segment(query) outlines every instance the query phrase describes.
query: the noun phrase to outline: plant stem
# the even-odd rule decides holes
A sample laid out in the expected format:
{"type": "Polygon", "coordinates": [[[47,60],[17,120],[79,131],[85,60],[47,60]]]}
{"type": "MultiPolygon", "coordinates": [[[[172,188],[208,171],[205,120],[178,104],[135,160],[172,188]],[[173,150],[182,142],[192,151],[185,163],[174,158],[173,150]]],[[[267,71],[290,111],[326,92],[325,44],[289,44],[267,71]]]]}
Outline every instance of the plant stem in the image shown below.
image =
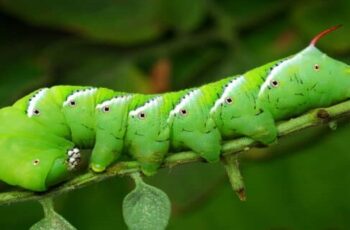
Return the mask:
{"type": "MultiPolygon", "coordinates": [[[[40,200],[46,198],[53,197],[88,185],[94,183],[119,175],[123,175],[140,172],[138,163],[133,161],[129,162],[120,162],[116,163],[107,169],[105,172],[98,174],[89,171],[68,181],[57,187],[53,188],[46,192],[42,193],[37,193],[18,189],[14,191],[0,193],[0,205],[26,201],[33,200],[40,200]]],[[[279,137],[281,137],[306,128],[330,122],[344,116],[350,116],[350,100],[349,100],[327,108],[321,108],[310,111],[305,114],[287,121],[279,122],[277,125],[279,137]]],[[[247,137],[244,137],[224,142],[222,148],[223,152],[223,156],[240,153],[246,151],[255,146],[259,145],[259,143],[247,137]]],[[[170,156],[166,158],[162,167],[168,167],[168,168],[187,163],[203,161],[197,154],[191,151],[187,151],[174,154],[170,154],[170,156]]]]}
{"type": "Polygon", "coordinates": [[[47,197],[49,198],[44,198],[40,200],[39,201],[43,208],[44,213],[45,217],[51,216],[54,211],[53,202],[52,197],[47,197]]]}
{"type": "Polygon", "coordinates": [[[245,188],[243,180],[241,173],[239,169],[239,165],[237,155],[231,154],[232,155],[228,155],[224,156],[222,161],[224,165],[230,182],[233,190],[235,191],[241,201],[245,201],[246,199],[245,188]]]}

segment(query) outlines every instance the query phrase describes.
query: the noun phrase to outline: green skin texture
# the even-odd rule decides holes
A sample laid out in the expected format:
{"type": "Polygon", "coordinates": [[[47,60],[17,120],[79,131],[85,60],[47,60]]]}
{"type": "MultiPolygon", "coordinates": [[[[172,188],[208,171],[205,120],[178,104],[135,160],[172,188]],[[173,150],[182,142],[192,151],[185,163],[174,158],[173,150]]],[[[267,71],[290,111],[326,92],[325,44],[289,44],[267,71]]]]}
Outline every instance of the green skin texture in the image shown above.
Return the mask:
{"type": "Polygon", "coordinates": [[[29,100],[40,92],[39,90],[19,100],[11,107],[0,109],[0,179],[12,185],[16,185],[34,191],[44,191],[49,187],[67,179],[73,172],[67,166],[67,151],[75,147],[93,150],[89,165],[94,172],[101,172],[125,154],[138,161],[144,174],[151,175],[156,172],[168,152],[186,149],[192,150],[209,162],[217,162],[220,158],[222,140],[240,136],[247,136],[267,145],[277,141],[277,131],[275,122],[298,115],[316,107],[326,106],[350,98],[350,66],[327,56],[312,45],[298,53],[284,60],[272,62],[247,72],[243,75],[231,77],[201,87],[158,95],[127,94],[103,88],[93,88],[74,86],[56,86],[46,90],[34,104],[35,108],[41,112],[37,115],[29,116],[27,111],[32,102],[29,100]],[[39,164],[32,163],[37,159],[41,160],[39,164]]]}

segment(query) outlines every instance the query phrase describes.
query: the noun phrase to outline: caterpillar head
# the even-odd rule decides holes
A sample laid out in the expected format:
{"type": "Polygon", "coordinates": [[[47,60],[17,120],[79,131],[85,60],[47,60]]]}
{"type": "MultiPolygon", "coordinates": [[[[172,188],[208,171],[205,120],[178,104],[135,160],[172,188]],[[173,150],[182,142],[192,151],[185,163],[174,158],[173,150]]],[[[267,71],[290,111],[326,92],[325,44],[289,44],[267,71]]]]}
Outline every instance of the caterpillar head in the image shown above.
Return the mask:
{"type": "Polygon", "coordinates": [[[259,92],[259,102],[271,112],[275,118],[283,119],[303,112],[308,109],[315,107],[328,105],[348,98],[350,90],[350,70],[349,66],[326,55],[315,47],[316,42],[324,35],[334,30],[339,27],[333,27],[322,32],[313,39],[308,47],[290,58],[287,59],[271,70],[266,79],[259,92]]]}

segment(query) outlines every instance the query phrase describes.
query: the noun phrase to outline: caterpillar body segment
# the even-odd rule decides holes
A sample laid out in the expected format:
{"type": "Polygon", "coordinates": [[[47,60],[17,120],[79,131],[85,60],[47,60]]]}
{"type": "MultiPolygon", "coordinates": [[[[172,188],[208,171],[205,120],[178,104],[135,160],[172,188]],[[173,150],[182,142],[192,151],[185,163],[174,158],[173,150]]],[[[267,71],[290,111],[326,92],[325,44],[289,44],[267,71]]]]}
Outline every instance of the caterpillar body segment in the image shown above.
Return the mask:
{"type": "Polygon", "coordinates": [[[276,121],[293,117],[313,108],[326,106],[348,99],[350,95],[350,67],[346,64],[330,58],[315,47],[319,35],[307,48],[290,57],[269,63],[240,75],[231,77],[196,88],[156,95],[146,95],[116,92],[103,88],[72,86],[58,86],[38,90],[16,102],[12,107],[7,107],[0,110],[0,179],[10,184],[36,191],[42,191],[68,178],[80,164],[80,149],[92,149],[90,166],[94,172],[102,172],[123,154],[128,154],[139,163],[144,174],[153,175],[162,163],[165,156],[169,151],[187,149],[192,150],[209,162],[217,162],[220,157],[222,140],[245,135],[264,144],[275,143],[277,136],[276,121]]]}
{"type": "Polygon", "coordinates": [[[136,107],[129,112],[128,121],[128,127],[125,142],[128,151],[133,157],[139,161],[143,171],[146,175],[150,175],[156,172],[157,169],[160,165],[166,153],[168,153],[170,146],[170,127],[167,121],[168,114],[171,108],[172,107],[168,105],[172,98],[164,96],[156,96],[148,99],[140,106],[136,107]]]}
{"type": "MultiPolygon", "coordinates": [[[[209,162],[214,162],[219,160],[221,148],[221,136],[209,113],[216,93],[212,94],[214,97],[207,97],[205,93],[208,93],[206,88],[201,87],[196,89],[189,90],[180,100],[174,108],[174,109],[170,111],[169,120],[172,127],[171,132],[171,140],[172,146],[177,149],[189,148],[196,152],[209,162]]],[[[220,82],[216,84],[222,84],[220,82]]]]}
{"type": "Polygon", "coordinates": [[[240,135],[248,136],[265,144],[273,143],[276,139],[277,135],[277,131],[275,125],[275,120],[271,113],[261,105],[260,105],[258,96],[262,85],[266,80],[270,73],[281,61],[275,61],[249,71],[242,75],[227,79],[223,87],[219,98],[211,109],[210,113],[218,127],[223,138],[231,138],[240,135]]]}
{"type": "Polygon", "coordinates": [[[91,168],[96,172],[100,172],[104,171],[106,167],[114,161],[119,158],[123,151],[124,145],[125,134],[127,129],[128,119],[128,113],[132,97],[131,95],[126,95],[120,94],[110,93],[111,99],[105,98],[98,103],[95,109],[96,128],[96,139],[94,147],[92,153],[90,161],[91,168]]]}
{"type": "Polygon", "coordinates": [[[32,120],[38,121],[41,125],[46,126],[50,126],[50,132],[59,136],[69,139],[71,138],[71,132],[63,113],[61,112],[62,108],[62,104],[56,99],[55,90],[53,89],[44,88],[35,91],[27,96],[17,101],[13,106],[14,107],[19,109],[26,113],[28,117],[32,118],[32,120]]]}

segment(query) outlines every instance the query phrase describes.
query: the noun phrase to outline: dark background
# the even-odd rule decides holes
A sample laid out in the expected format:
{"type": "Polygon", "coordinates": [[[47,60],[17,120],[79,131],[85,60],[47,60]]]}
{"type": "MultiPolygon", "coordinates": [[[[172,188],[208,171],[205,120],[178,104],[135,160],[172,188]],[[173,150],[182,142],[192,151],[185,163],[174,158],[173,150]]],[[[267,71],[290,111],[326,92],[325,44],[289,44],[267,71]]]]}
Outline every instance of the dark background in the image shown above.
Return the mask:
{"type": "MultiPolygon", "coordinates": [[[[350,1],[342,0],[323,1],[227,0],[212,1],[206,0],[79,0],[0,0],[0,102],[2,106],[9,105],[22,96],[39,87],[64,84],[102,86],[122,91],[150,93],[174,90],[200,85],[229,75],[241,73],[252,68],[297,52],[306,47],[313,36],[324,29],[342,23],[344,27],[323,39],[317,47],[336,59],[350,63],[350,1]]],[[[164,190],[172,201],[173,211],[168,229],[270,229],[277,230],[300,229],[321,229],[327,230],[350,229],[350,122],[343,122],[334,133],[325,127],[311,129],[282,139],[279,145],[268,149],[253,149],[242,160],[242,169],[246,183],[248,200],[243,203],[238,201],[231,189],[222,166],[218,164],[192,164],[171,169],[163,169],[154,177],[148,178],[147,182],[164,190]]],[[[129,178],[116,178],[56,197],[56,210],[79,229],[126,229],[121,212],[122,199],[134,186],[129,178]]],[[[42,210],[37,202],[29,202],[0,207],[0,229],[26,229],[42,217],[42,210]]]]}

